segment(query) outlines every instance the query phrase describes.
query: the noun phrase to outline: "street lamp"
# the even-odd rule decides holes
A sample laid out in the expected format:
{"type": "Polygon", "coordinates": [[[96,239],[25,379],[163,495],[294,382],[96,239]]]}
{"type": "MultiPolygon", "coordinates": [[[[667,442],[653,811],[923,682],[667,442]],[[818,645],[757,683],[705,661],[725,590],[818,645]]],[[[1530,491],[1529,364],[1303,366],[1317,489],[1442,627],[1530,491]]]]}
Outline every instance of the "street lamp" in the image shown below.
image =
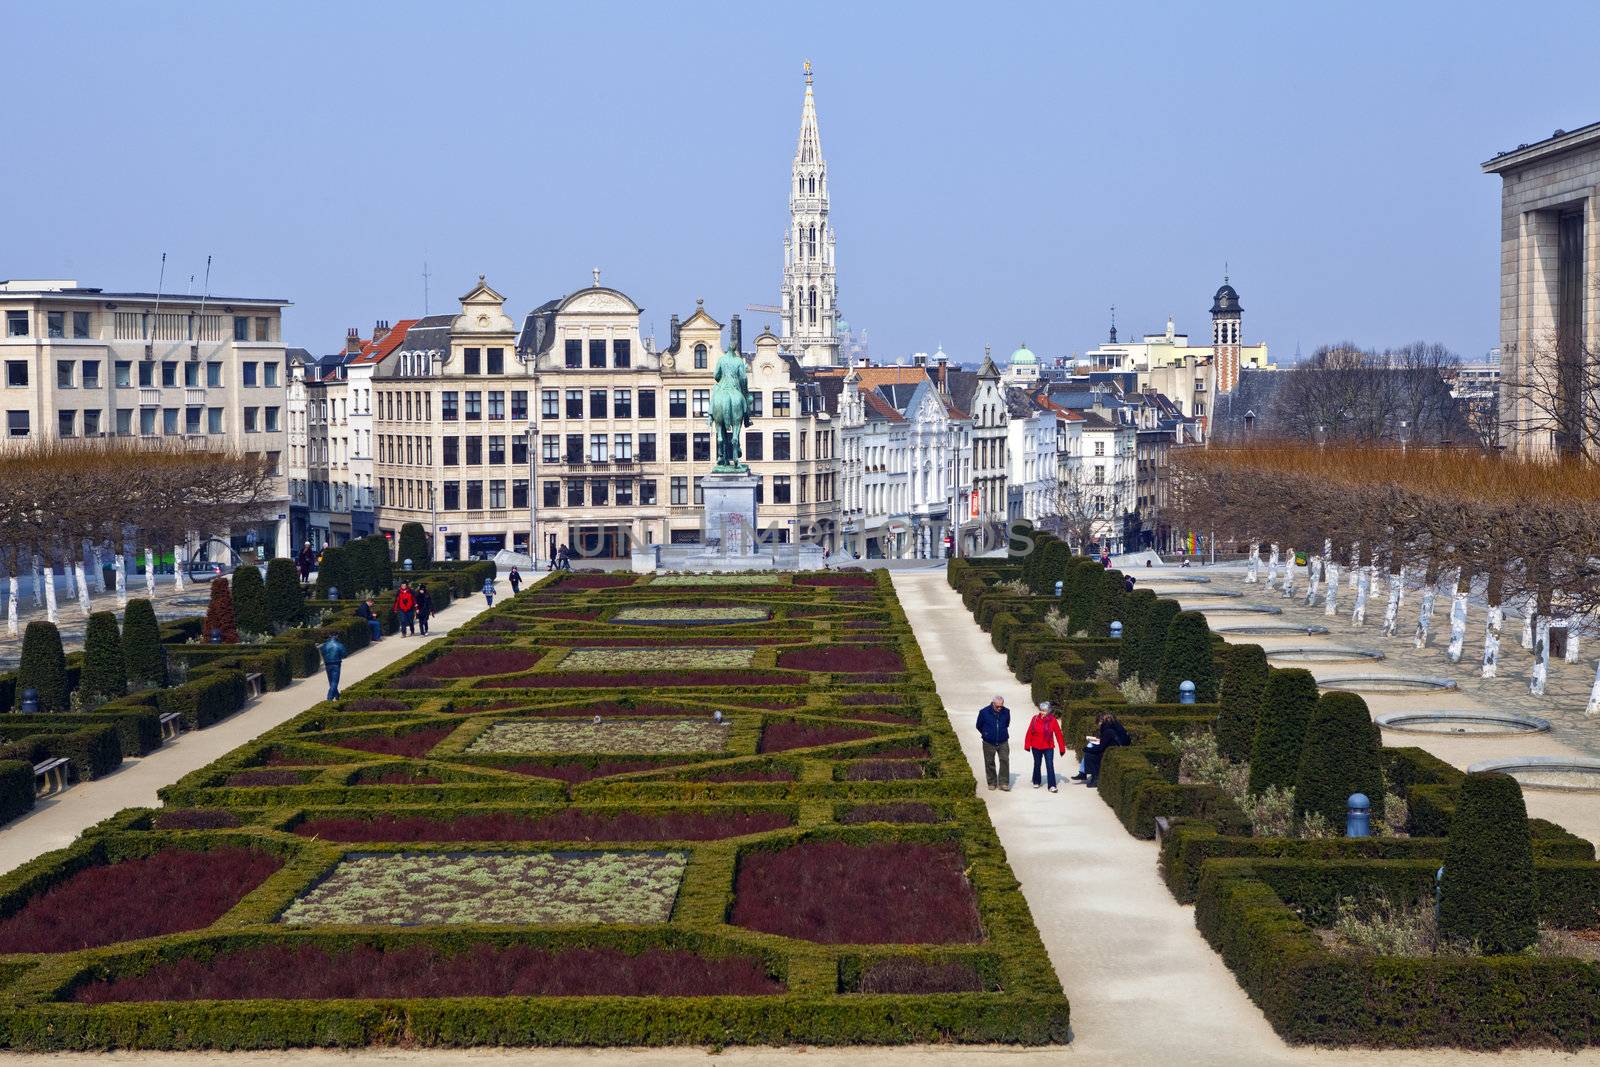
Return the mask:
{"type": "Polygon", "coordinates": [[[530,423],[527,430],[529,535],[528,540],[528,553],[530,557],[530,570],[537,570],[537,515],[536,472],[536,440],[537,424],[530,423]]]}

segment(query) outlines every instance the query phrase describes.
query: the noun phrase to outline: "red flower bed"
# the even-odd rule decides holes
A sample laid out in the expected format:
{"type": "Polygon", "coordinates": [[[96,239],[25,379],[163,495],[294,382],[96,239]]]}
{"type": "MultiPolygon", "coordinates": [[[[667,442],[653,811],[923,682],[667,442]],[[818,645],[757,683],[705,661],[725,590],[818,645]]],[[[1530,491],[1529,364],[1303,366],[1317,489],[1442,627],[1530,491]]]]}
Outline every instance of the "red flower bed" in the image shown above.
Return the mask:
{"type": "Polygon", "coordinates": [[[141,975],[80,985],[72,994],[75,1002],[91,1004],[131,1001],[185,1001],[189,1000],[399,998],[465,996],[653,996],[770,995],[785,992],[785,985],[768,977],[760,960],[750,957],[705,958],[689,951],[652,949],[630,956],[613,949],[577,948],[546,950],[520,945],[476,945],[450,956],[424,946],[388,949],[360,945],[340,952],[304,944],[261,946],[223,953],[207,961],[183,959],[160,963],[141,975]]]}
{"type": "Polygon", "coordinates": [[[0,953],[69,951],[206,927],[214,922],[283,865],[280,856],[244,848],[222,848],[205,851],[169,847],[147,857],[85,868],[28,901],[19,911],[0,922],[0,953]]]}
{"type": "Polygon", "coordinates": [[[804,706],[806,701],[802,699],[764,698],[723,699],[719,697],[716,702],[727,705],[767,710],[778,710],[791,709],[804,706]]]}
{"type": "Polygon", "coordinates": [[[491,648],[473,649],[467,648],[452,650],[411,670],[408,675],[432,678],[463,678],[505,674],[528,669],[535,665],[541,657],[540,653],[518,648],[491,648]]]}
{"type": "Polygon", "coordinates": [[[845,780],[858,781],[885,781],[917,779],[924,777],[924,769],[919,763],[908,760],[885,759],[887,760],[865,760],[854,763],[847,767],[844,774],[845,780]]]}
{"type": "Polygon", "coordinates": [[[570,784],[574,784],[602,777],[660,768],[674,765],[657,759],[611,761],[594,764],[579,762],[543,763],[527,762],[511,764],[496,764],[496,769],[507,770],[527,775],[554,779],[570,784]]]}
{"type": "Polygon", "coordinates": [[[873,576],[863,573],[828,573],[824,574],[804,574],[795,577],[794,584],[808,586],[839,587],[873,587],[877,584],[873,576]]]}
{"type": "Polygon", "coordinates": [[[563,579],[557,588],[563,591],[569,590],[611,588],[632,585],[636,581],[632,575],[598,574],[571,574],[563,579]]]}
{"type": "Polygon", "coordinates": [[[941,821],[939,815],[929,804],[917,802],[862,804],[849,809],[837,821],[846,824],[855,824],[873,822],[902,823],[932,823],[941,821]]]}
{"type": "Polygon", "coordinates": [[[540,841],[647,841],[714,840],[779,829],[792,825],[792,818],[784,812],[755,812],[716,814],[673,812],[658,814],[623,813],[613,814],[567,810],[539,818],[507,813],[463,815],[451,818],[418,816],[380,815],[370,819],[354,817],[308,819],[293,829],[298,835],[345,842],[540,841]]]}
{"type": "Polygon", "coordinates": [[[918,715],[914,710],[900,711],[884,710],[878,711],[849,710],[843,713],[846,718],[888,723],[900,725],[914,724],[918,721],[918,715]]]}
{"type": "Polygon", "coordinates": [[[525,625],[513,618],[501,617],[494,617],[481,623],[474,629],[478,632],[484,632],[507,633],[520,631],[525,625]]]}
{"type": "Polygon", "coordinates": [[[543,619],[550,619],[566,621],[596,621],[600,615],[599,609],[573,609],[571,610],[551,610],[541,611],[536,618],[543,619]]]}
{"type": "Polygon", "coordinates": [[[488,679],[474,684],[477,689],[502,688],[571,688],[575,689],[645,687],[798,685],[805,680],[793,672],[686,670],[673,672],[612,672],[590,671],[554,672],[522,675],[505,679],[488,679]]]}
{"type": "Polygon", "coordinates": [[[615,637],[593,638],[581,636],[555,640],[549,643],[582,647],[650,647],[673,648],[685,646],[711,646],[746,647],[756,645],[769,645],[794,642],[796,637],[766,636],[738,637],[734,636],[707,636],[664,634],[660,636],[615,637]]]}
{"type": "Polygon", "coordinates": [[[380,754],[409,757],[420,757],[429,751],[453,731],[454,727],[443,726],[425,728],[394,735],[372,735],[343,738],[330,742],[339,747],[380,754]]]}
{"type": "Polygon", "coordinates": [[[153,828],[159,830],[193,830],[228,828],[240,826],[240,819],[236,813],[223,809],[174,809],[159,811],[152,822],[153,828]]]}
{"type": "Polygon", "coordinates": [[[885,628],[889,623],[878,619],[855,619],[846,621],[844,625],[848,629],[864,630],[885,628]]]}
{"type": "Polygon", "coordinates": [[[927,759],[930,754],[926,745],[914,744],[901,747],[883,749],[872,753],[872,758],[887,760],[920,760],[927,759]]]}
{"type": "Polygon", "coordinates": [[[447,680],[410,675],[387,679],[382,684],[387,688],[398,690],[428,690],[441,688],[448,684],[447,680]]]}
{"type": "Polygon", "coordinates": [[[302,784],[310,778],[310,772],[285,768],[256,768],[237,772],[225,778],[223,785],[231,787],[245,787],[295,785],[302,784]]]}
{"type": "Polygon", "coordinates": [[[898,842],[858,845],[836,842],[805,842],[777,851],[756,851],[743,856],[736,879],[733,923],[750,929],[829,944],[974,942],[983,936],[973,892],[963,873],[964,861],[956,846],[898,842]]]}
{"type": "Polygon", "coordinates": [[[468,633],[454,638],[454,643],[458,645],[475,646],[498,646],[506,644],[508,637],[487,633],[472,634],[468,633]]]}
{"type": "Polygon", "coordinates": [[[868,966],[862,973],[858,989],[862,993],[903,994],[923,994],[961,992],[982,992],[984,987],[981,978],[971,964],[959,961],[936,963],[907,958],[881,960],[868,966]]]}
{"type": "Polygon", "coordinates": [[[762,734],[759,751],[764,753],[781,751],[859,740],[874,736],[872,729],[842,725],[821,725],[797,722],[775,722],[767,725],[762,734]]]}
{"type": "Polygon", "coordinates": [[[796,780],[798,774],[793,770],[781,767],[762,768],[758,766],[717,771],[694,775],[696,781],[710,783],[759,782],[790,782],[796,780]]]}
{"type": "Polygon", "coordinates": [[[900,655],[890,647],[854,644],[804,647],[779,653],[777,664],[780,668],[849,673],[896,671],[903,670],[905,665],[900,655]]]}
{"type": "Polygon", "coordinates": [[[402,701],[378,697],[368,697],[348,700],[343,703],[341,710],[359,712],[388,711],[403,711],[412,709],[412,705],[402,701]]]}

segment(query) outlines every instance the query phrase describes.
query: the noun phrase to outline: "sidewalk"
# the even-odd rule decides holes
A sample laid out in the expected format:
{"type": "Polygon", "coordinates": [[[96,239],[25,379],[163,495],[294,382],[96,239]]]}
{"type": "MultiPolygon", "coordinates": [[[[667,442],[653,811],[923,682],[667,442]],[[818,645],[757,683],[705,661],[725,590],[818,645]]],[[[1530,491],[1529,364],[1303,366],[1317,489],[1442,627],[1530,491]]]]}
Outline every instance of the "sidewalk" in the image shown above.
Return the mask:
{"type": "MultiPolygon", "coordinates": [[[[187,732],[147,756],[125,760],[118,770],[103,778],[79,784],[59,794],[40,800],[30,813],[0,828],[0,872],[9,871],[38,856],[71,843],[85,829],[126,808],[158,805],[157,791],[292,718],[325,698],[328,684],[320,669],[314,676],[298,680],[285,689],[267,693],[230,718],[203,730],[187,732]]],[[[345,659],[340,688],[348,688],[422,646],[421,639],[391,636],[345,659]]],[[[486,609],[481,595],[460,598],[430,620],[430,638],[443,635],[486,609]]]]}

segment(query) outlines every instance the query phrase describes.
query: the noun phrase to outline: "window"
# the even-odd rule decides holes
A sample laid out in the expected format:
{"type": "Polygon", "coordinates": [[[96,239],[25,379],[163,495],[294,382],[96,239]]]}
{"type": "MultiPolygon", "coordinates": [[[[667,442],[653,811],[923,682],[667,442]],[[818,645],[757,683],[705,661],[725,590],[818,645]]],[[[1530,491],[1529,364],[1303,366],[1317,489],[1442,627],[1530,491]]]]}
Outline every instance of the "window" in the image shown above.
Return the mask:
{"type": "Polygon", "coordinates": [[[492,465],[503,465],[505,461],[505,437],[501,435],[491,435],[488,439],[488,462],[492,465]]]}
{"type": "Polygon", "coordinates": [[[492,421],[505,421],[505,392],[496,390],[487,393],[488,409],[488,419],[492,421]]]}
{"type": "Polygon", "coordinates": [[[555,389],[542,389],[541,394],[541,417],[548,419],[559,418],[559,392],[555,389]]]}
{"type": "Polygon", "coordinates": [[[56,388],[61,389],[69,389],[74,387],[74,378],[75,360],[58,360],[56,364],[56,388]]]}
{"type": "Polygon", "coordinates": [[[709,415],[710,389],[695,389],[692,393],[692,413],[694,417],[701,418],[709,415]]]}
{"type": "Polygon", "coordinates": [[[552,480],[548,480],[543,483],[542,494],[542,507],[557,507],[560,502],[560,482],[552,480]]]}
{"type": "Polygon", "coordinates": [[[262,316],[254,318],[255,330],[254,340],[258,342],[266,342],[270,340],[270,325],[271,321],[269,317],[262,316]]]}
{"type": "Polygon", "coordinates": [[[6,365],[6,386],[11,387],[26,387],[29,383],[29,362],[19,360],[7,360],[6,365]]]}
{"type": "Polygon", "coordinates": [[[58,414],[58,435],[62,438],[69,438],[75,436],[76,410],[60,410],[58,414]]]}
{"type": "Polygon", "coordinates": [[[589,441],[589,458],[591,462],[602,463],[607,462],[608,437],[604,434],[591,434],[589,441]]]}
{"type": "Polygon", "coordinates": [[[654,418],[656,414],[656,391],[652,389],[639,389],[638,394],[638,414],[640,418],[654,418]]]}
{"type": "Polygon", "coordinates": [[[156,416],[157,412],[155,408],[141,408],[140,413],[140,435],[145,436],[154,436],[156,431],[156,416]]]}
{"type": "Polygon", "coordinates": [[[583,438],[581,434],[570,433],[565,436],[565,461],[569,464],[583,464],[583,438]]]}
{"type": "Polygon", "coordinates": [[[466,481],[466,509],[471,510],[481,510],[483,506],[483,481],[466,481]]]}
{"type": "Polygon", "coordinates": [[[446,391],[441,393],[441,417],[443,421],[456,421],[458,417],[458,393],[454,391],[446,391]]]}
{"type": "Polygon", "coordinates": [[[787,504],[791,502],[791,478],[786,475],[774,475],[773,480],[773,503],[778,504],[787,504]]]}
{"type": "Polygon", "coordinates": [[[588,364],[590,368],[604,368],[606,364],[606,341],[602,339],[589,339],[588,344],[588,364]]]}
{"type": "Polygon", "coordinates": [[[167,388],[174,388],[177,384],[177,363],[172,361],[164,361],[161,365],[161,371],[162,387],[167,388]]]}
{"type": "Polygon", "coordinates": [[[486,349],[486,373],[490,375],[500,375],[504,373],[503,349],[497,347],[486,349]]]}
{"type": "Polygon", "coordinates": [[[787,417],[790,412],[790,393],[785,390],[774,390],[772,400],[772,414],[777,417],[787,417]]]}
{"type": "Polygon", "coordinates": [[[559,462],[560,454],[560,443],[558,435],[550,434],[542,435],[541,460],[546,463],[554,463],[559,462]]]}
{"type": "Polygon", "coordinates": [[[568,507],[581,507],[584,502],[584,484],[582,479],[568,479],[566,483],[566,503],[568,507]]]}
{"type": "Polygon", "coordinates": [[[73,319],[73,337],[79,339],[86,339],[90,337],[90,313],[85,311],[76,311],[72,313],[73,319]]]}
{"type": "Polygon", "coordinates": [[[483,460],[483,438],[476,436],[470,436],[465,439],[466,454],[466,465],[481,465],[483,460]]]}
{"type": "Polygon", "coordinates": [[[266,432],[278,432],[280,429],[280,408],[275,406],[264,407],[265,425],[266,432]]]}
{"type": "Polygon", "coordinates": [[[774,431],[772,435],[772,459],[782,461],[791,459],[791,434],[787,431],[774,431]]]}
{"type": "Polygon", "coordinates": [[[707,369],[708,363],[708,353],[707,346],[703,344],[696,344],[693,351],[694,360],[693,365],[695,369],[707,369]]]}
{"type": "MultiPolygon", "coordinates": [[[[254,361],[246,361],[241,364],[241,384],[245,387],[255,387],[258,382],[258,363],[254,361]]],[[[209,385],[215,386],[220,385],[220,379],[221,363],[208,363],[208,378],[212,376],[209,372],[211,368],[215,368],[214,381],[208,381],[209,385]]]]}
{"type": "Polygon", "coordinates": [[[688,462],[688,435],[684,433],[669,433],[669,459],[674,462],[688,462]]]}
{"type": "Polygon", "coordinates": [[[29,312],[25,310],[11,310],[6,312],[7,328],[7,336],[14,337],[25,337],[29,335],[29,312]]]}
{"type": "Polygon", "coordinates": [[[565,399],[566,417],[570,419],[581,419],[583,415],[583,390],[570,388],[566,390],[565,399]]]}
{"type": "Polygon", "coordinates": [[[1103,457],[1105,454],[1105,441],[1096,441],[1094,444],[1094,455],[1098,457],[1103,457]]]}
{"type": "Polygon", "coordinates": [[[709,432],[696,432],[693,436],[693,459],[698,462],[710,461],[711,448],[709,432]]]}
{"type": "Polygon", "coordinates": [[[669,418],[687,418],[687,394],[685,390],[673,389],[669,391],[669,418]]]}
{"type": "Polygon", "coordinates": [[[688,501],[688,482],[685,476],[675,476],[670,479],[670,502],[674,505],[686,505],[688,501]]]}
{"type": "Polygon", "coordinates": [[[614,418],[632,418],[632,392],[628,389],[614,389],[613,396],[612,414],[614,418]]]}
{"type": "Polygon", "coordinates": [[[759,461],[763,459],[763,434],[758,431],[748,431],[745,435],[745,459],[759,461]]]}
{"type": "Polygon", "coordinates": [[[529,443],[528,436],[524,434],[518,434],[510,436],[511,452],[511,462],[516,465],[526,465],[528,461],[528,447],[529,443]]]}
{"type": "Polygon", "coordinates": [[[442,503],[443,509],[447,511],[460,510],[460,483],[456,481],[443,481],[442,503]]]}
{"type": "Polygon", "coordinates": [[[752,391],[750,395],[751,397],[751,413],[752,417],[759,417],[764,414],[763,407],[763,402],[764,394],[760,391],[752,391]]]}
{"type": "Polygon", "coordinates": [[[169,436],[178,435],[179,419],[179,411],[175,408],[162,408],[162,434],[169,436]]]}
{"type": "Polygon", "coordinates": [[[201,368],[200,363],[184,363],[184,382],[186,388],[200,388],[200,372],[201,368]]]}
{"type": "Polygon", "coordinates": [[[592,479],[590,483],[591,497],[591,503],[596,506],[603,506],[609,503],[609,490],[610,484],[608,478],[592,479]]]}
{"type": "Polygon", "coordinates": [[[223,430],[223,409],[219,407],[209,407],[207,411],[207,433],[212,434],[221,434],[223,430]]]}
{"type": "Polygon", "coordinates": [[[65,328],[64,313],[59,311],[48,311],[47,316],[47,336],[51,338],[65,338],[65,328]]]}
{"type": "Polygon", "coordinates": [[[120,388],[127,388],[132,386],[132,365],[130,361],[116,361],[114,365],[114,384],[120,388]]]}
{"type": "Polygon", "coordinates": [[[631,506],[633,502],[633,483],[631,479],[618,479],[615,483],[615,501],[618,506],[631,506]]]}
{"type": "Polygon", "coordinates": [[[515,508],[526,508],[529,502],[528,498],[529,488],[528,480],[524,478],[512,480],[512,493],[511,506],[515,508]]]}
{"type": "Polygon", "coordinates": [[[9,437],[27,437],[30,433],[30,412],[26,410],[12,410],[7,412],[7,432],[9,437]]]}
{"type": "Polygon", "coordinates": [[[441,439],[441,447],[442,465],[451,466],[460,465],[460,438],[455,436],[448,436],[441,439]]]}
{"type": "Polygon", "coordinates": [[[603,419],[607,417],[608,390],[601,388],[589,389],[589,417],[593,419],[603,419]]]}
{"type": "Polygon", "coordinates": [[[184,409],[185,434],[192,435],[198,435],[201,431],[203,408],[192,406],[184,409]]]}
{"type": "Polygon", "coordinates": [[[693,479],[693,502],[697,505],[704,505],[703,478],[696,475],[693,479]]]}
{"type": "Polygon", "coordinates": [[[566,339],[565,344],[565,367],[569,369],[580,369],[582,365],[582,341],[578,339],[566,339]]]}
{"type": "Polygon", "coordinates": [[[99,369],[101,363],[97,360],[84,360],[81,367],[81,386],[86,389],[99,388],[101,384],[99,369]]]}
{"type": "Polygon", "coordinates": [[[652,463],[656,461],[657,455],[656,433],[644,433],[639,435],[637,459],[643,463],[652,463]]]}
{"type": "Polygon", "coordinates": [[[465,391],[465,420],[470,421],[480,421],[482,417],[482,393],[475,391],[465,391]]]}
{"type": "Polygon", "coordinates": [[[473,347],[463,349],[463,374],[475,376],[481,374],[481,349],[473,347]]]}
{"type": "Polygon", "coordinates": [[[233,338],[235,342],[248,341],[249,337],[249,318],[246,316],[233,316],[233,338]]]}
{"type": "Polygon", "coordinates": [[[259,407],[250,406],[243,409],[243,422],[244,432],[251,433],[258,431],[259,415],[259,407]]]}
{"type": "Polygon", "coordinates": [[[140,387],[147,388],[152,387],[154,383],[154,371],[155,365],[150,362],[141,362],[139,365],[139,372],[138,377],[140,387]]]}
{"type": "Polygon", "coordinates": [[[632,446],[632,435],[625,433],[614,435],[614,459],[619,462],[631,462],[633,457],[632,446]]]}
{"type": "Polygon", "coordinates": [[[639,482],[639,504],[644,505],[655,505],[657,501],[656,483],[655,479],[644,479],[639,482]]]}
{"type": "Polygon", "coordinates": [[[115,423],[115,432],[117,436],[132,436],[133,410],[124,408],[116,410],[115,423]]]}
{"type": "Polygon", "coordinates": [[[515,421],[526,421],[528,417],[528,390],[512,390],[511,395],[511,418],[515,421]]]}
{"type": "Polygon", "coordinates": [[[494,509],[504,509],[506,505],[506,482],[502,478],[489,481],[489,508],[494,509]]]}
{"type": "Polygon", "coordinates": [[[278,386],[279,382],[278,377],[279,365],[274,362],[266,362],[262,364],[263,380],[263,386],[270,388],[274,388],[278,386]]]}
{"type": "Polygon", "coordinates": [[[757,475],[755,479],[756,503],[759,505],[765,503],[765,479],[757,475]]]}

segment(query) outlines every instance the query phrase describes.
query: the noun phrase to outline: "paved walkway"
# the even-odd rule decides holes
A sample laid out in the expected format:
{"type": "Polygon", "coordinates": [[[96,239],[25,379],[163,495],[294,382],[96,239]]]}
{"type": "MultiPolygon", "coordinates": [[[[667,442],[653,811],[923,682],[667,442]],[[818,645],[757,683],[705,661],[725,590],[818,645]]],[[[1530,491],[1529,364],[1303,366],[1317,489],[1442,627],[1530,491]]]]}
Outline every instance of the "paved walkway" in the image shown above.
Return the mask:
{"type": "MultiPolygon", "coordinates": [[[[0,828],[0,872],[8,871],[44,853],[70,844],[83,830],[126,808],[158,805],[157,791],[303,712],[326,696],[326,678],[320,671],[281,690],[267,693],[233,716],[204,730],[185,733],[144,758],[127,759],[112,775],[74,786],[59,795],[41,800],[30,813],[0,828]]],[[[348,688],[420,647],[418,639],[391,636],[348,657],[342,671],[341,688],[348,688]]],[[[486,609],[481,597],[471,596],[457,600],[430,620],[430,636],[442,635],[486,609]]]]}

